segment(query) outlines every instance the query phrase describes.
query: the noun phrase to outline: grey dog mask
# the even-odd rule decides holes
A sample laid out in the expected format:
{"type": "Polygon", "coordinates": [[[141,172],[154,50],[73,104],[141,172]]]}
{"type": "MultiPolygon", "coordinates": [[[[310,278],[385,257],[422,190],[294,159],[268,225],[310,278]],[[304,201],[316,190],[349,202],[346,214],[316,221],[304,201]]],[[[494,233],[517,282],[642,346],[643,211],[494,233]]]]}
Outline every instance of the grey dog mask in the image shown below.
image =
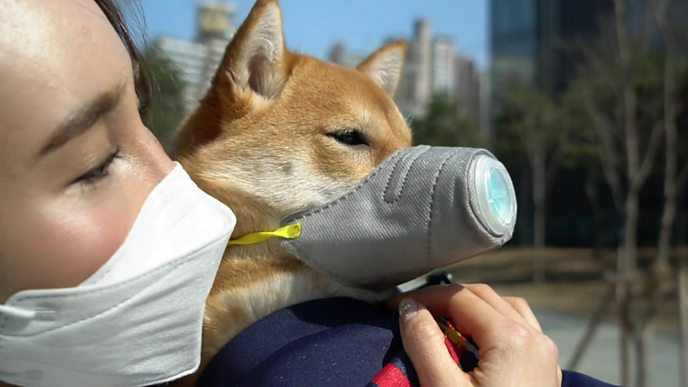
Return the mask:
{"type": "Polygon", "coordinates": [[[398,151],[384,162],[352,191],[319,208],[284,219],[283,225],[301,223],[302,232],[298,238],[283,241],[284,246],[306,264],[324,274],[354,287],[380,291],[415,278],[434,269],[454,263],[500,246],[511,238],[516,218],[516,201],[512,184],[506,169],[488,151],[480,149],[419,146],[398,151]]]}

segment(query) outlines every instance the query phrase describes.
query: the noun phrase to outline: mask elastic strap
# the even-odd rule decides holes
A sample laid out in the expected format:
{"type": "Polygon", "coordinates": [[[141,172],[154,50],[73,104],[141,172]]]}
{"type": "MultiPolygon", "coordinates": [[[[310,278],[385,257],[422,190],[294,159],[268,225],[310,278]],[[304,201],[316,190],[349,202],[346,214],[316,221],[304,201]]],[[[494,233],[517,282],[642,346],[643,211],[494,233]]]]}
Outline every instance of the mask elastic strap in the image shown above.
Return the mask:
{"type": "Polygon", "coordinates": [[[272,238],[291,239],[298,238],[301,234],[301,224],[295,223],[277,229],[273,231],[255,232],[246,234],[239,238],[229,241],[229,246],[242,245],[250,245],[260,243],[272,238]]]}
{"type": "Polygon", "coordinates": [[[24,320],[32,320],[36,318],[38,313],[37,311],[20,308],[4,305],[0,305],[0,316],[5,315],[15,319],[24,320]]]}

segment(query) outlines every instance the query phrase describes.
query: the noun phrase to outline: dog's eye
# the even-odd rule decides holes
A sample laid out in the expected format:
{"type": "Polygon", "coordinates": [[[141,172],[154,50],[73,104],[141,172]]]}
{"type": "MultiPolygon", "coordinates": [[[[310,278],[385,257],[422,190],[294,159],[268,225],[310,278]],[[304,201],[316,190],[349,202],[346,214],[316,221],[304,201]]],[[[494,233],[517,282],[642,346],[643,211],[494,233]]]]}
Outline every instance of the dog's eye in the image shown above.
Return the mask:
{"type": "Polygon", "coordinates": [[[346,145],[353,146],[362,145],[369,146],[369,142],[361,132],[357,130],[353,129],[345,129],[333,133],[327,134],[336,140],[341,143],[346,145]]]}

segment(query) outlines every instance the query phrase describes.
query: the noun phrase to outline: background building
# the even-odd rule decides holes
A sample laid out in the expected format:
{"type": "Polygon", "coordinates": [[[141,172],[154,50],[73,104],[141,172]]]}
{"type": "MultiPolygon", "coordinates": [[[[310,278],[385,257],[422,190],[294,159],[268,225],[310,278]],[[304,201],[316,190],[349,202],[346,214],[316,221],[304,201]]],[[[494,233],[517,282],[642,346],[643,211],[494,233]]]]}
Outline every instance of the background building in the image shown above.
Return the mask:
{"type": "Polygon", "coordinates": [[[453,81],[453,90],[452,95],[457,104],[460,114],[468,118],[474,126],[482,129],[481,120],[481,97],[482,85],[484,81],[479,71],[472,60],[466,57],[460,56],[456,56],[452,59],[454,64],[453,69],[454,74],[453,81]]]}
{"type": "Polygon", "coordinates": [[[396,99],[401,110],[408,116],[423,116],[426,112],[427,107],[434,97],[446,97],[454,103],[459,114],[468,118],[475,127],[481,129],[480,108],[481,102],[480,98],[481,82],[480,73],[472,60],[464,56],[458,55],[455,42],[447,37],[432,37],[430,22],[419,18],[414,25],[414,34],[410,41],[409,54],[396,99]]]}
{"type": "Polygon", "coordinates": [[[166,36],[161,36],[155,41],[154,46],[166,55],[179,72],[184,83],[183,87],[184,113],[188,114],[195,108],[208,89],[213,76],[221,61],[226,47],[235,31],[232,21],[235,9],[233,3],[226,1],[206,1],[199,5],[197,13],[197,38],[193,41],[189,41],[166,36]]]}
{"type": "MultiPolygon", "coordinates": [[[[413,27],[413,35],[408,39],[409,47],[407,59],[395,97],[396,102],[403,114],[408,117],[423,117],[434,97],[446,97],[454,103],[458,113],[466,118],[483,133],[488,131],[483,127],[489,124],[489,120],[484,119],[488,105],[483,103],[484,88],[482,84],[487,84],[486,76],[481,73],[473,61],[467,57],[458,55],[455,42],[447,37],[433,37],[430,23],[423,19],[417,19],[413,27]]],[[[353,68],[364,59],[366,55],[353,53],[341,42],[337,42],[331,47],[328,57],[331,62],[353,68]]]]}
{"type": "MultiPolygon", "coordinates": [[[[396,101],[404,115],[408,117],[423,117],[427,112],[427,108],[435,96],[447,97],[455,105],[457,113],[466,118],[482,132],[486,131],[483,127],[490,122],[481,118],[486,108],[483,103],[481,81],[483,77],[471,59],[458,55],[455,42],[448,37],[433,37],[430,22],[424,19],[417,19],[413,26],[413,34],[409,40],[409,51],[399,87],[396,94],[396,101]]],[[[226,46],[235,32],[235,28],[232,23],[235,11],[234,5],[231,1],[209,0],[199,4],[196,17],[197,29],[196,38],[192,41],[166,36],[159,37],[154,44],[170,61],[178,71],[183,82],[183,96],[184,114],[191,113],[206,92],[218,66],[222,59],[226,46]]],[[[329,58],[332,62],[349,67],[356,67],[369,53],[364,54],[350,51],[343,42],[335,42],[329,51],[329,58]]]]}
{"type": "Polygon", "coordinates": [[[399,89],[396,95],[396,100],[402,112],[408,116],[420,116],[424,115],[427,106],[431,100],[432,94],[432,69],[433,44],[430,24],[427,20],[419,19],[414,23],[413,32],[413,36],[408,40],[409,46],[406,64],[403,71],[399,89]]]}
{"type": "Polygon", "coordinates": [[[355,67],[363,61],[367,56],[360,53],[350,51],[344,42],[339,41],[334,43],[330,49],[328,54],[328,58],[331,62],[347,67],[355,67]]]}
{"type": "Polygon", "coordinates": [[[520,83],[539,88],[549,93],[555,93],[564,89],[573,77],[576,65],[580,62],[582,52],[579,44],[598,34],[598,21],[612,10],[612,2],[605,0],[579,0],[575,1],[555,0],[492,0],[490,8],[490,40],[492,60],[492,84],[497,100],[501,91],[505,91],[511,83],[520,83]]]}
{"type": "Polygon", "coordinates": [[[433,40],[432,47],[432,95],[445,95],[451,98],[454,97],[455,91],[454,84],[455,86],[455,64],[456,52],[454,41],[448,38],[438,37],[433,40]]]}

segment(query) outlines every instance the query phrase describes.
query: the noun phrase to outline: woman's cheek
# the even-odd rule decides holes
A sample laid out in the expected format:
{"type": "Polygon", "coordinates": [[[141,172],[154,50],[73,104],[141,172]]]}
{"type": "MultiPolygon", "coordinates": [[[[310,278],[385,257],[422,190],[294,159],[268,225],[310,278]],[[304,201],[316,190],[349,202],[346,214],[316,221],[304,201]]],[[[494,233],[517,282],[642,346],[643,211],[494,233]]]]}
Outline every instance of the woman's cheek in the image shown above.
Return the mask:
{"type": "Polygon", "coordinates": [[[44,282],[37,287],[75,287],[95,273],[115,253],[126,237],[134,220],[130,212],[126,210],[126,206],[117,207],[104,202],[102,205],[72,210],[65,208],[51,215],[43,222],[36,225],[35,232],[37,243],[33,245],[33,259],[37,259],[36,266],[40,268],[41,273],[35,273],[44,278],[44,282]]]}
{"type": "Polygon", "coordinates": [[[93,275],[121,246],[128,234],[146,198],[164,176],[163,172],[140,166],[120,163],[113,167],[107,178],[90,188],[75,187],[68,192],[61,192],[55,195],[23,195],[16,199],[17,204],[2,210],[4,216],[0,221],[0,303],[4,302],[9,296],[21,290],[36,289],[75,287],[93,275]]]}
{"type": "Polygon", "coordinates": [[[126,237],[140,208],[132,198],[133,194],[115,185],[101,190],[97,188],[92,190],[45,200],[40,204],[36,204],[32,213],[27,215],[16,230],[13,250],[17,253],[11,263],[14,268],[14,290],[75,287],[93,275],[118,249],[126,237]]]}

